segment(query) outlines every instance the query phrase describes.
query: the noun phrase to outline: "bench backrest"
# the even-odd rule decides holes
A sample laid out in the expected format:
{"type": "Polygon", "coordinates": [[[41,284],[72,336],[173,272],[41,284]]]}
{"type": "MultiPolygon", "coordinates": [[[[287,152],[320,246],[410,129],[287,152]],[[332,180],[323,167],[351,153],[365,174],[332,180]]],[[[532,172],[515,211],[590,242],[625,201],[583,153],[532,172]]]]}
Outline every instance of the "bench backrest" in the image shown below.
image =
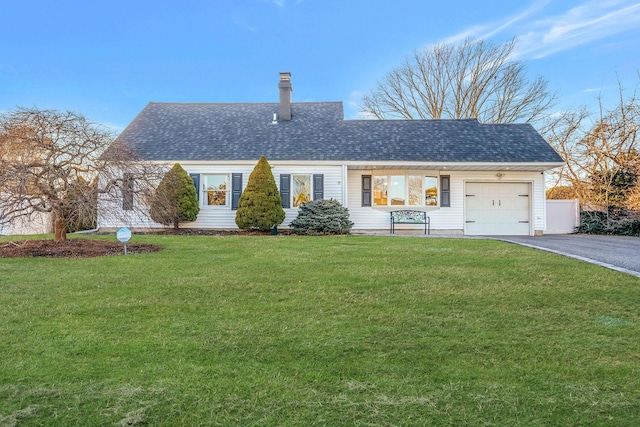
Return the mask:
{"type": "Polygon", "coordinates": [[[395,223],[425,223],[427,217],[426,212],[422,211],[407,210],[391,211],[391,220],[395,223]]]}

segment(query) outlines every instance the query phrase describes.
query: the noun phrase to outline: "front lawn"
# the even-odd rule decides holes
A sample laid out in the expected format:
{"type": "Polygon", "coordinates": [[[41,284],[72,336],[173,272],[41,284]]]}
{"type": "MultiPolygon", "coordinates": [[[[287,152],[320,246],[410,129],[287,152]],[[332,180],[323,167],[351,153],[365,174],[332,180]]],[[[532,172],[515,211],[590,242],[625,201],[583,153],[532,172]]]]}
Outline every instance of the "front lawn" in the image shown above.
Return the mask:
{"type": "Polygon", "coordinates": [[[511,426],[552,425],[637,426],[640,419],[640,279],[564,257],[496,241],[457,239],[352,236],[324,237],[264,236],[134,236],[132,241],[161,244],[166,249],[157,253],[84,259],[0,259],[0,425],[66,425],[357,426],[488,425],[511,426]]]}

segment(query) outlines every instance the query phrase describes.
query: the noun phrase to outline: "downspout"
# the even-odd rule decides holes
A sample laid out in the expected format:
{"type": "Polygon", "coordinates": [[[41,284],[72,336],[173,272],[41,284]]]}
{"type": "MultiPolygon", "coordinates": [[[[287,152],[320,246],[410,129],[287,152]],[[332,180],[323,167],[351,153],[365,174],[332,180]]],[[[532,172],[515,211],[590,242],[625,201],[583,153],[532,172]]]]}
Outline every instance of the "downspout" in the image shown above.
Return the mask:
{"type": "Polygon", "coordinates": [[[99,232],[100,228],[101,227],[96,227],[98,228],[87,230],[83,230],[77,231],[71,234],[87,234],[92,233],[99,232]]]}
{"type": "MultiPolygon", "coordinates": [[[[544,220],[543,225],[543,230],[542,234],[546,234],[547,230],[547,208],[546,185],[546,181],[547,177],[546,175],[546,171],[541,172],[543,178],[542,179],[543,201],[543,216],[544,220]]],[[[533,232],[535,236],[535,208],[534,211],[534,230],[533,232]]],[[[533,201],[534,189],[532,188],[531,193],[532,191],[532,203],[533,201]]],[[[533,187],[533,182],[532,185],[533,187]]]]}
{"type": "Polygon", "coordinates": [[[348,169],[347,165],[342,164],[342,195],[343,203],[342,203],[345,208],[348,208],[348,169]]]}

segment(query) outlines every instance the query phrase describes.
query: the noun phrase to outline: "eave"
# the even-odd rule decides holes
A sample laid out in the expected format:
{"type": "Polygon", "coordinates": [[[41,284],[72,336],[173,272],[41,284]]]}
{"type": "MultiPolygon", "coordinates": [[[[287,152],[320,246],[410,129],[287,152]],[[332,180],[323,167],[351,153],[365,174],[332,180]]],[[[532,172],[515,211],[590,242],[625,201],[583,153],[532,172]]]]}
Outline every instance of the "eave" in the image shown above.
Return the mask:
{"type": "MultiPolygon", "coordinates": [[[[401,169],[424,170],[453,171],[534,171],[541,172],[563,166],[564,162],[436,162],[420,162],[376,161],[324,160],[269,160],[270,166],[344,166],[352,170],[401,169]]],[[[177,159],[162,161],[153,161],[153,163],[164,164],[170,164],[179,163],[185,167],[197,165],[203,166],[212,165],[255,165],[258,159],[236,160],[184,160],[177,159]]]]}

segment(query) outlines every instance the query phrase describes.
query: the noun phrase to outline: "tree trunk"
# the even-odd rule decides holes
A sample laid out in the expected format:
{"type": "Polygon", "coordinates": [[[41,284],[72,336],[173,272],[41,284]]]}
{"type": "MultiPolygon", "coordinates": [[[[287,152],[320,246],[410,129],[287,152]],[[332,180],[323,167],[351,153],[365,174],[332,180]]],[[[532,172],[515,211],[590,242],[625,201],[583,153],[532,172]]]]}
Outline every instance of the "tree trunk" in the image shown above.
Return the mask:
{"type": "Polygon", "coordinates": [[[60,217],[56,217],[54,225],[54,241],[57,242],[66,241],[67,237],[66,236],[66,229],[64,219],[60,217]]]}
{"type": "Polygon", "coordinates": [[[180,221],[176,220],[174,222],[174,230],[178,230],[179,228],[179,222],[180,221]]]}

